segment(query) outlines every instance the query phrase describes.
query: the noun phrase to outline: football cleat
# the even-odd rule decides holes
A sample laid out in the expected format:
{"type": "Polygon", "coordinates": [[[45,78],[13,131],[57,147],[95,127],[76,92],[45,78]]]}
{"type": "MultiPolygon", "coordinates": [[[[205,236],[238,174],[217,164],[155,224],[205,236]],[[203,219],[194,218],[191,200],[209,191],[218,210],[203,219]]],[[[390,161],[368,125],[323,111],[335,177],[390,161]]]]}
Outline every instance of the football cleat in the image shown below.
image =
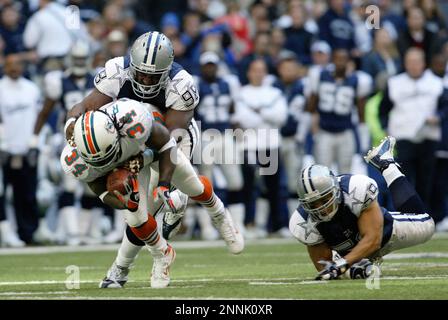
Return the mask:
{"type": "Polygon", "coordinates": [[[388,168],[391,163],[395,164],[399,167],[395,160],[393,156],[393,152],[396,140],[393,136],[388,136],[381,140],[378,146],[371,149],[364,158],[366,162],[370,164],[376,168],[381,172],[388,168]]]}
{"type": "Polygon", "coordinates": [[[172,246],[168,244],[168,246],[164,253],[160,256],[154,256],[154,261],[151,276],[151,288],[164,288],[168,286],[170,282],[170,266],[174,261],[176,256],[176,252],[172,246]]]}
{"type": "Polygon", "coordinates": [[[226,208],[223,214],[219,214],[212,218],[212,222],[214,226],[219,232],[225,241],[228,247],[229,251],[233,254],[238,254],[242,252],[244,248],[244,238],[242,234],[235,225],[234,221],[233,221],[229,211],[226,208]]]}
{"type": "Polygon", "coordinates": [[[129,268],[122,267],[118,265],[114,262],[111,267],[108,271],[106,277],[100,282],[99,287],[100,288],[123,288],[128,279],[129,268]]]}
{"type": "Polygon", "coordinates": [[[181,226],[181,222],[185,212],[188,202],[188,197],[186,194],[182,193],[178,190],[170,193],[170,195],[174,205],[177,210],[176,214],[168,210],[163,217],[162,229],[162,233],[163,237],[167,240],[172,239],[178,232],[181,226]]]}

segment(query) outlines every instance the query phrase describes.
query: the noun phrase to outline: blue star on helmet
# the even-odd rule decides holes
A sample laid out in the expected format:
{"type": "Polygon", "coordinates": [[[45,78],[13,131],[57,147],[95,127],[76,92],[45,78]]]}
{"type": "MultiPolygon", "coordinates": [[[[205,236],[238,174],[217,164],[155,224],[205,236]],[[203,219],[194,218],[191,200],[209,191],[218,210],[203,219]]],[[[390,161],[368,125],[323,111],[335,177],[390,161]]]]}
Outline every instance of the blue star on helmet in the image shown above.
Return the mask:
{"type": "Polygon", "coordinates": [[[317,230],[315,226],[319,223],[315,221],[314,221],[310,218],[307,219],[309,220],[298,223],[297,225],[303,228],[305,232],[305,240],[307,240],[309,236],[313,233],[319,236],[320,234],[317,230]]]}

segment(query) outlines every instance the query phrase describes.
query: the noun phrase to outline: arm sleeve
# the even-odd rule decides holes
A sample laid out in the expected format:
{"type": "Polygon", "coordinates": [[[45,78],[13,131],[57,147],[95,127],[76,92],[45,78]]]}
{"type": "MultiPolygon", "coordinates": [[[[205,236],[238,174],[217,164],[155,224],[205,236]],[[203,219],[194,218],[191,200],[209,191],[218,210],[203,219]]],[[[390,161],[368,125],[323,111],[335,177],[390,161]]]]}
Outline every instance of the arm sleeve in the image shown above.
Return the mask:
{"type": "Polygon", "coordinates": [[[167,89],[166,98],[166,106],[174,110],[183,111],[189,111],[194,109],[198,105],[199,101],[199,97],[198,90],[195,84],[193,77],[189,73],[184,70],[182,70],[172,79],[168,85],[167,89]]]}
{"type": "Polygon", "coordinates": [[[346,202],[350,207],[353,214],[359,217],[364,210],[370,206],[370,204],[376,200],[378,196],[378,187],[376,181],[364,175],[353,175],[350,180],[349,187],[349,194],[348,198],[346,202]]]}

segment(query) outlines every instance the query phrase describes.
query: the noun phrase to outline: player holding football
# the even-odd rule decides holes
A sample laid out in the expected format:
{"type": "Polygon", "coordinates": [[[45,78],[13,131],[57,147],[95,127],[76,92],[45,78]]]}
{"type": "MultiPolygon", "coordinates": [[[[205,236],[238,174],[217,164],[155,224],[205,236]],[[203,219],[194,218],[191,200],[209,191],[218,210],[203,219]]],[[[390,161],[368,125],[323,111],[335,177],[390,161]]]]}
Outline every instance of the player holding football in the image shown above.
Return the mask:
{"type": "MultiPolygon", "coordinates": [[[[194,110],[199,100],[192,76],[178,64],[173,62],[174,52],[170,40],[160,32],[149,32],[140,36],[133,44],[129,56],[114,58],[106,62],[105,68],[98,73],[95,79],[95,89],[80,103],[75,105],[69,113],[65,128],[66,136],[68,140],[72,139],[75,120],[87,110],[94,110],[118,98],[125,97],[150,104],[153,108],[155,119],[163,123],[168,129],[178,144],[179,149],[190,158],[197,143],[199,135],[199,131],[193,118],[194,110]]],[[[109,269],[107,277],[103,280],[102,287],[116,286],[119,281],[125,283],[129,267],[144,244],[127,228],[117,259],[121,254],[127,257],[126,263],[122,261],[121,268],[117,268],[115,264],[109,269]]],[[[178,190],[171,193],[184,201],[177,208],[177,212],[167,211],[163,219],[163,236],[167,239],[172,238],[179,227],[187,199],[178,190]]],[[[233,232],[233,222],[230,215],[212,217],[212,222],[218,230],[222,230],[221,235],[230,247],[237,237],[233,232]]],[[[151,189],[155,188],[157,183],[157,174],[153,172],[151,176],[151,189]]]]}
{"type": "MultiPolygon", "coordinates": [[[[103,202],[116,209],[122,209],[125,219],[133,234],[149,248],[154,260],[150,286],[157,288],[166,287],[169,283],[169,268],[175,257],[175,251],[158,232],[156,222],[153,216],[160,209],[157,203],[161,201],[175,213],[176,209],[169,191],[171,183],[206,208],[213,219],[229,215],[222,202],[214,193],[209,180],[196,174],[190,162],[182,152],[177,150],[176,143],[164,126],[154,121],[148,107],[137,101],[123,98],[104,106],[97,111],[88,111],[76,121],[73,140],[74,146],[67,145],[61,156],[61,162],[65,172],[87,183],[103,202]],[[124,167],[136,173],[137,177],[124,180],[125,194],[117,190],[106,190],[107,174],[117,167],[124,167]],[[151,176],[151,172],[158,172],[158,185],[154,190],[152,198],[150,195],[149,183],[151,176]],[[154,162],[154,149],[156,153],[156,162],[154,162]]],[[[122,245],[113,269],[128,269],[128,263],[133,261],[134,257],[127,256],[128,250],[124,250],[122,245]]],[[[236,254],[242,251],[244,244],[242,236],[237,234],[234,242],[228,243],[230,251],[236,254]]],[[[121,287],[126,281],[123,277],[118,280],[109,274],[107,278],[109,286],[121,287]]],[[[230,232],[230,226],[220,232],[230,232]]]]}
{"type": "Polygon", "coordinates": [[[299,206],[290,219],[290,231],[298,240],[306,245],[311,259],[318,271],[317,280],[329,280],[337,278],[348,270],[351,278],[365,278],[369,276],[372,264],[368,261],[381,260],[381,257],[393,251],[423,243],[429,240],[434,232],[434,221],[425,211],[423,203],[394,160],[393,153],[395,138],[387,137],[375,148],[368,152],[364,159],[381,172],[392,195],[394,207],[398,212],[390,212],[379,206],[377,201],[378,189],[376,182],[367,176],[344,174],[336,177],[326,166],[314,165],[304,168],[298,183],[299,206]],[[332,250],[336,251],[341,256],[333,260],[332,250]]]}

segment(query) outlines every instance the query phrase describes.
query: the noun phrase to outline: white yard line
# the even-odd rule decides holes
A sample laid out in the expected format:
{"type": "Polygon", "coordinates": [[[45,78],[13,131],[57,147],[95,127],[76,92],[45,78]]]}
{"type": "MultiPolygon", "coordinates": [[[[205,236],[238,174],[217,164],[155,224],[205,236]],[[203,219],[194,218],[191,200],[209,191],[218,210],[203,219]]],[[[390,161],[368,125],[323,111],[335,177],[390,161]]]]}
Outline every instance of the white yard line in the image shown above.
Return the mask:
{"type": "Polygon", "coordinates": [[[395,253],[389,254],[384,257],[384,260],[397,260],[407,259],[428,258],[448,258],[448,253],[446,252],[417,252],[415,253],[395,253]]]}
{"type": "MultiPolygon", "coordinates": [[[[117,251],[119,247],[119,244],[103,244],[99,245],[79,246],[43,246],[19,248],[0,248],[0,255],[21,255],[36,254],[59,253],[87,252],[104,251],[117,251]]],[[[172,241],[173,246],[177,249],[193,249],[226,247],[225,243],[221,240],[211,241],[204,241],[199,240],[195,241],[172,241]]],[[[246,240],[246,245],[268,245],[291,244],[296,244],[297,242],[291,238],[287,239],[278,239],[274,238],[272,239],[268,239],[246,240]]]]}

